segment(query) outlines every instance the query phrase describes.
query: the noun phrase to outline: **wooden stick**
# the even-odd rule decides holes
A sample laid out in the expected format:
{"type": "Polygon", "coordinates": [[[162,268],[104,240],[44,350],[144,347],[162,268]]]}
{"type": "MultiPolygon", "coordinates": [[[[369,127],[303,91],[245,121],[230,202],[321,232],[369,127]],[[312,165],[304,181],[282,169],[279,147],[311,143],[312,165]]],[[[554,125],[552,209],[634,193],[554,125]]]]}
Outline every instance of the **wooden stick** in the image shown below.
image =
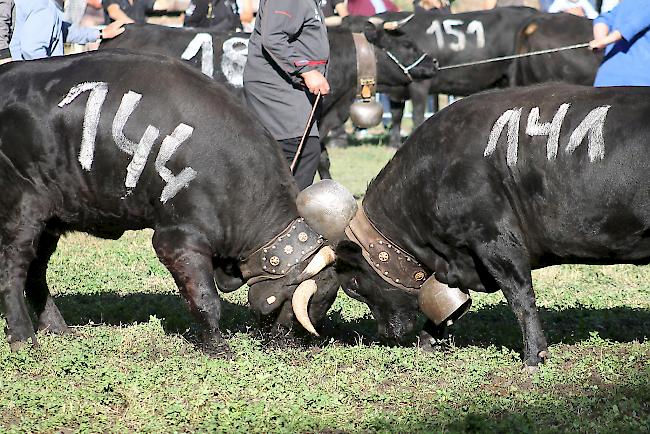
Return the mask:
{"type": "Polygon", "coordinates": [[[293,160],[290,167],[291,172],[293,175],[294,170],[303,147],[305,141],[310,129],[316,109],[321,97],[321,93],[318,92],[316,99],[314,103],[306,126],[300,142],[293,160]]]}

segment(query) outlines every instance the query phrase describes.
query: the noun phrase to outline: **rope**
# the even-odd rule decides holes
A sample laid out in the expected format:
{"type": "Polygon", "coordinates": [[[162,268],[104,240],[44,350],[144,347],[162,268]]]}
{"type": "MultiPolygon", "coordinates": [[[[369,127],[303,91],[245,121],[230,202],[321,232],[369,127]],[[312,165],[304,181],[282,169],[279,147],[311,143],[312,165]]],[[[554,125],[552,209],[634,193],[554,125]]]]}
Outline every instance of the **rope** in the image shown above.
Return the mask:
{"type": "Polygon", "coordinates": [[[295,155],[290,167],[291,173],[293,174],[296,165],[306,138],[309,132],[312,122],[314,114],[318,104],[321,97],[320,90],[317,95],[314,103],[303,134],[295,155]]]}
{"type": "Polygon", "coordinates": [[[462,63],[460,64],[445,66],[437,68],[439,71],[449,69],[478,65],[500,61],[509,60],[526,57],[543,54],[553,53],[561,51],[583,48],[589,47],[589,43],[582,43],[578,44],[551,49],[548,49],[530,52],[493,58],[478,61],[462,63]]]}

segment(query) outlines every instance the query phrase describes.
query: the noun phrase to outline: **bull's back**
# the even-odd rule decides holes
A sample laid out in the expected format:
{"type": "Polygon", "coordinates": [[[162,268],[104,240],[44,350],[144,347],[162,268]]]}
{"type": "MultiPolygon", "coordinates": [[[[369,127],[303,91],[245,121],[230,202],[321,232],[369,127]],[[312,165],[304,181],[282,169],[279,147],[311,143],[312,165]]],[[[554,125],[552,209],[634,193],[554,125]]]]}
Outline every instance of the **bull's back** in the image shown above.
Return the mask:
{"type": "MultiPolygon", "coordinates": [[[[602,260],[643,261],[650,256],[650,176],[646,170],[650,165],[650,156],[646,151],[650,129],[650,90],[643,88],[595,88],[552,85],[481,94],[454,104],[423,125],[412,140],[412,147],[395,159],[430,161],[418,176],[433,180],[434,202],[452,204],[466,203],[456,209],[475,208],[474,222],[489,225],[505,216],[518,224],[525,235],[534,260],[540,261],[539,265],[579,258],[588,262],[602,260]]],[[[442,210],[443,217],[455,225],[460,215],[442,210]]]]}
{"type": "MultiPolygon", "coordinates": [[[[261,127],[256,126],[242,106],[222,88],[197,71],[169,58],[106,52],[15,64],[2,72],[0,83],[0,149],[4,164],[8,164],[18,178],[28,180],[33,192],[52,204],[58,214],[75,215],[74,219],[86,221],[87,225],[123,222],[127,229],[151,226],[155,220],[173,219],[180,207],[187,216],[224,197],[233,185],[262,183],[256,178],[241,178],[246,166],[261,173],[266,170],[255,154],[264,153],[281,168],[282,159],[275,143],[261,127]],[[229,179],[218,174],[233,173],[229,179]]],[[[11,177],[3,173],[0,182],[10,189],[11,177]]],[[[263,185],[248,185],[260,191],[263,185]]]]}

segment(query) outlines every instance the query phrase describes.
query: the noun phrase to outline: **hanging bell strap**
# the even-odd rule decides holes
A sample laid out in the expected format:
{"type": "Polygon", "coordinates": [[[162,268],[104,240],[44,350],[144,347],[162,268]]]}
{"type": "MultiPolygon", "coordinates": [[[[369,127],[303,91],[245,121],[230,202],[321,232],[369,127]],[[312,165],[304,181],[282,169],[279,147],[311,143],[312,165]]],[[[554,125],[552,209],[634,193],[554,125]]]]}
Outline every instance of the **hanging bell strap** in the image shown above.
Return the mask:
{"type": "Polygon", "coordinates": [[[376,92],[377,73],[376,60],[374,48],[368,41],[363,33],[352,33],[353,39],[355,45],[357,66],[357,74],[358,84],[356,97],[364,101],[368,101],[373,98],[376,92]]]}

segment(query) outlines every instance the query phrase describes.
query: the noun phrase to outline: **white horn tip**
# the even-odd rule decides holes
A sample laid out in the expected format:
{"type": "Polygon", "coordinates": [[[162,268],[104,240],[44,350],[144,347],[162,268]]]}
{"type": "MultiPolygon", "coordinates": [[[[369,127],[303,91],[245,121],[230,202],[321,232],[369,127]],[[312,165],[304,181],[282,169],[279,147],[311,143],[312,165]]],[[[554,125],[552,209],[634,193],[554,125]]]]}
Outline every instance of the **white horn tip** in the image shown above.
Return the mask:
{"type": "Polygon", "coordinates": [[[316,336],[320,336],[315,329],[309,317],[308,310],[308,304],[311,297],[316,293],[317,289],[316,283],[312,278],[301,283],[296,289],[292,298],[292,308],[299,323],[309,332],[316,336]]]}

